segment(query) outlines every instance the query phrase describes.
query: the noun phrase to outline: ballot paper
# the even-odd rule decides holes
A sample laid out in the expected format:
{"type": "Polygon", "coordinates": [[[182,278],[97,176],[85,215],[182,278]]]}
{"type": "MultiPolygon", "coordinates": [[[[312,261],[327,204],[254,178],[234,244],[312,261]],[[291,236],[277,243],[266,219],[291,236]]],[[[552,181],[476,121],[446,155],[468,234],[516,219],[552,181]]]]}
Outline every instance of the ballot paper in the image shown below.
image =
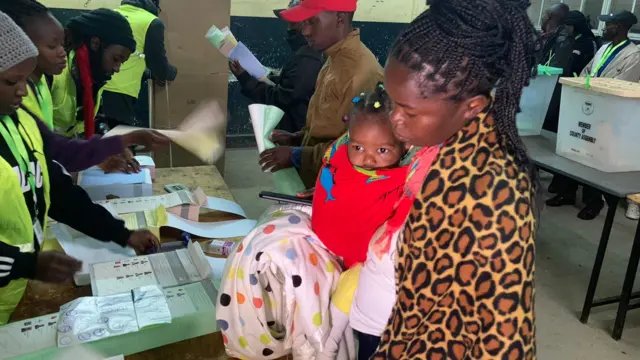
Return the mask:
{"type": "Polygon", "coordinates": [[[61,306],[58,321],[58,334],[57,341],[58,347],[67,347],[130,333],[139,330],[137,319],[131,292],[108,296],[92,297],[81,297],[61,306]]]}
{"type": "Polygon", "coordinates": [[[181,230],[190,234],[205,238],[217,238],[221,239],[226,238],[246,236],[256,225],[256,221],[248,219],[211,222],[196,222],[184,219],[173,214],[167,214],[168,220],[166,226],[181,230]]]}
{"type": "Polygon", "coordinates": [[[252,76],[257,79],[265,78],[268,74],[268,69],[260,63],[260,62],[250,50],[242,42],[238,42],[229,55],[229,59],[233,61],[238,61],[243,68],[252,76]]]}
{"type": "Polygon", "coordinates": [[[56,346],[56,339],[58,327],[58,314],[51,314],[43,316],[13,323],[0,327],[0,359],[8,359],[56,346]]]}
{"type": "Polygon", "coordinates": [[[212,272],[205,255],[199,243],[191,241],[186,249],[180,249],[172,252],[141,256],[118,261],[99,263],[90,266],[90,275],[93,296],[104,296],[126,292],[136,288],[151,285],[159,285],[163,288],[187,284],[210,278],[212,272]]]}
{"type": "Polygon", "coordinates": [[[139,211],[132,213],[120,214],[119,216],[125,223],[126,228],[133,231],[143,229],[158,229],[167,224],[167,212],[163,206],[158,206],[156,209],[139,211]]]}
{"type": "Polygon", "coordinates": [[[154,326],[171,323],[172,318],[168,303],[167,303],[163,289],[157,285],[151,285],[138,288],[132,290],[134,307],[139,328],[143,329],[154,326]]]}
{"type": "Polygon", "coordinates": [[[211,203],[214,207],[213,210],[224,211],[244,216],[242,208],[237,203],[215,198],[208,198],[200,187],[193,190],[183,190],[163,195],[145,197],[109,200],[96,202],[102,204],[110,204],[118,214],[131,213],[153,209],[159,206],[163,206],[169,212],[187,219],[194,221],[198,221],[201,207],[210,208],[207,203],[211,203]]]}
{"type": "MultiPolygon", "coordinates": [[[[204,103],[196,108],[193,112],[184,119],[177,130],[154,130],[170,138],[174,143],[182,147],[196,156],[205,163],[210,164],[214,164],[224,153],[225,145],[226,113],[222,111],[219,104],[215,101],[210,101],[204,103]]],[[[123,125],[119,125],[108,132],[105,136],[123,135],[142,128],[123,125]]]]}
{"type": "Polygon", "coordinates": [[[225,57],[229,58],[230,53],[235,47],[238,43],[235,37],[231,32],[229,28],[225,26],[225,27],[219,30],[217,26],[213,25],[208,31],[205,36],[209,42],[221,52],[225,57]]]}
{"type": "Polygon", "coordinates": [[[135,159],[139,164],[142,169],[149,169],[152,180],[155,180],[155,167],[156,167],[155,163],[151,157],[142,155],[138,155],[134,157],[135,159]]]}
{"type": "MultiPolygon", "coordinates": [[[[255,135],[259,153],[277,146],[268,139],[271,134],[284,115],[283,111],[275,106],[260,104],[253,104],[248,107],[255,135]]],[[[294,196],[299,192],[306,189],[296,169],[292,168],[288,168],[273,173],[276,189],[278,193],[294,196]]]]}

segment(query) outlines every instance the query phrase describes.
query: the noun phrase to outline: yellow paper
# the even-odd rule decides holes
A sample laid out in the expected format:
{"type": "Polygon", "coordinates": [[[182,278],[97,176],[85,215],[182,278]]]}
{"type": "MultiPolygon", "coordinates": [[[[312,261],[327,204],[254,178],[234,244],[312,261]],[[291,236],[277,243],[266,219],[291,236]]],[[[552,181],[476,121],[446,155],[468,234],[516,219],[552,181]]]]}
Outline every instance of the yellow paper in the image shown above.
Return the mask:
{"type": "Polygon", "coordinates": [[[125,221],[125,227],[130,230],[134,230],[147,229],[159,237],[159,228],[167,224],[168,218],[166,210],[162,205],[154,209],[124,214],[118,215],[125,221]]]}

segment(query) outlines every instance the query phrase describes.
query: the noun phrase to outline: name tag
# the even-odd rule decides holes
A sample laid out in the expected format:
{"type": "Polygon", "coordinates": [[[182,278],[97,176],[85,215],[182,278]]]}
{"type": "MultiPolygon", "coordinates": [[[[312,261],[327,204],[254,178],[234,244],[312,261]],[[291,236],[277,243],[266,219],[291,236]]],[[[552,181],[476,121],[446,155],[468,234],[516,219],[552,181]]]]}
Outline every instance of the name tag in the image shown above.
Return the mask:
{"type": "Polygon", "coordinates": [[[41,247],[43,243],[44,239],[43,229],[38,219],[35,219],[33,227],[34,227],[34,232],[36,239],[41,247]]]}

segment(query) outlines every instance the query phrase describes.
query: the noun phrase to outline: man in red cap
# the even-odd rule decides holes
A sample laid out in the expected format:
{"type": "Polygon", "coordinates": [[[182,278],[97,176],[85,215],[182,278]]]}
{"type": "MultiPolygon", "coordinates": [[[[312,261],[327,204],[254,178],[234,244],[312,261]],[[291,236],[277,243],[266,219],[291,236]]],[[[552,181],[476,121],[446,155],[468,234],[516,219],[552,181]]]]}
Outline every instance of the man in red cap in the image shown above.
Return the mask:
{"type": "Polygon", "coordinates": [[[327,59],[318,76],[315,92],[309,104],[305,129],[295,134],[278,131],[272,135],[272,140],[280,146],[261,153],[260,163],[263,169],[269,169],[273,172],[295,166],[307,188],[313,187],[322,163],[322,157],[327,146],[345,131],[344,117],[349,113],[352,99],[360,93],[372,91],[378,82],[383,80],[383,70],[374,55],[360,40],[360,31],[351,27],[357,0],[304,0],[297,5],[281,12],[280,16],[286,21],[292,23],[301,23],[301,32],[305,37],[310,47],[325,53],[327,59]]]}

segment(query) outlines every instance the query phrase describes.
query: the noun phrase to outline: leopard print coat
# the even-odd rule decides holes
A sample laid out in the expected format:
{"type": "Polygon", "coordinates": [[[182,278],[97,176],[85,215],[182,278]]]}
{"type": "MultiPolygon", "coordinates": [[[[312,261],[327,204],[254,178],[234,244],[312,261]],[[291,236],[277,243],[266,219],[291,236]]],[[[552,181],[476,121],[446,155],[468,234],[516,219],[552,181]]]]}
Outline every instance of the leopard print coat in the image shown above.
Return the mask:
{"type": "Polygon", "coordinates": [[[534,285],[535,233],[535,220],[531,203],[532,183],[529,175],[520,171],[495,130],[493,118],[485,112],[473,120],[445,143],[429,172],[411,211],[398,247],[396,270],[397,300],[377,352],[371,359],[535,359],[534,285]]]}

